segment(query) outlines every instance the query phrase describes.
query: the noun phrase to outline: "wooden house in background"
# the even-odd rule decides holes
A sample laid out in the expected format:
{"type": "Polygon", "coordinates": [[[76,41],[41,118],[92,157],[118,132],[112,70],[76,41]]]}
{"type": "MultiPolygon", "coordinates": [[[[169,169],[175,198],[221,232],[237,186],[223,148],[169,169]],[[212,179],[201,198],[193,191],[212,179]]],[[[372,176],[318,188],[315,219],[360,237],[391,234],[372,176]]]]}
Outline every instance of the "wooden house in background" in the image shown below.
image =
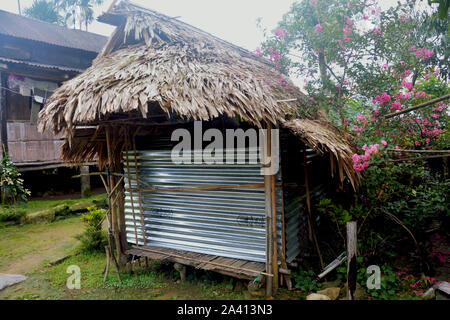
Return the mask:
{"type": "Polygon", "coordinates": [[[11,13],[0,10],[0,76],[1,80],[0,101],[0,124],[1,142],[20,171],[30,171],[60,167],[65,165],[60,159],[60,148],[63,143],[61,135],[55,136],[50,133],[39,133],[36,126],[38,114],[45,102],[63,82],[71,79],[91,66],[92,62],[107,41],[107,37],[79,30],[68,29],[64,27],[11,13]]]}

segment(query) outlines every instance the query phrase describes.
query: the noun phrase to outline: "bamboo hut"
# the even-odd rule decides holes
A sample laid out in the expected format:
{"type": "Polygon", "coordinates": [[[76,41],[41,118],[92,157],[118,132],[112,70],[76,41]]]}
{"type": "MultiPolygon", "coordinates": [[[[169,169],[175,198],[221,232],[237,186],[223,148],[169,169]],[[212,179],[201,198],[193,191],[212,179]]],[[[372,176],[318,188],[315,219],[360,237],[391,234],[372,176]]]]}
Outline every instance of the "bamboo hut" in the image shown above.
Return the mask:
{"type": "MultiPolygon", "coordinates": [[[[63,135],[66,139],[62,149],[63,159],[74,164],[96,159],[107,178],[103,178],[110,200],[110,210],[107,214],[110,227],[110,242],[114,242],[121,261],[136,256],[167,260],[250,280],[262,275],[267,278],[267,294],[271,295],[280,280],[289,284],[289,263],[300,253],[299,237],[300,220],[304,215],[299,204],[293,205],[289,201],[305,195],[305,183],[292,187],[288,182],[304,164],[306,169],[314,157],[326,160],[327,171],[341,180],[349,179],[355,187],[360,176],[352,169],[352,148],[338,131],[326,126],[324,118],[314,114],[299,119],[298,106],[306,107],[309,101],[289,79],[272,72],[264,62],[250,56],[247,51],[176,19],[125,1],[121,1],[99,17],[100,21],[117,27],[90,69],[67,82],[55,92],[40,113],[38,129],[63,135]],[[202,121],[204,127],[224,131],[230,128],[265,128],[264,143],[271,160],[275,129],[280,129],[281,158],[288,154],[286,161],[281,160],[281,172],[270,175],[260,175],[263,163],[208,165],[203,163],[186,165],[170,162],[171,134],[177,127],[193,131],[194,121],[202,121]],[[282,165],[294,157],[295,152],[302,163],[292,163],[286,168],[282,165]],[[267,77],[281,79],[281,84],[272,85],[266,81],[267,77]]],[[[305,182],[308,198],[313,193],[305,182]]],[[[246,156],[255,151],[245,149],[246,156]]]]}

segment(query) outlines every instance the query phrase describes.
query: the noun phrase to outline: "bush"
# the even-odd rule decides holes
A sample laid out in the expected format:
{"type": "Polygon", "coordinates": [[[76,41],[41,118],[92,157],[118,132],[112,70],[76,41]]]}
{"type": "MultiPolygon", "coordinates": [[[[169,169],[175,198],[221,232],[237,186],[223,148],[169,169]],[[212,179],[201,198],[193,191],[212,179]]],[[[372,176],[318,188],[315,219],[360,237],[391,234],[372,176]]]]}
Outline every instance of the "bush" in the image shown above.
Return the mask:
{"type": "Polygon", "coordinates": [[[103,219],[105,213],[103,209],[100,209],[95,206],[88,207],[88,213],[86,213],[81,216],[81,220],[85,223],[85,231],[81,234],[75,237],[82,242],[81,243],[80,248],[82,252],[94,252],[103,251],[105,246],[107,245],[107,240],[106,233],[102,229],[101,223],[103,219]]]}
{"type": "Polygon", "coordinates": [[[295,283],[295,287],[307,293],[310,292],[319,290],[321,287],[321,283],[319,283],[316,279],[314,271],[310,270],[305,270],[299,269],[298,272],[293,272],[292,276],[295,283]]]}
{"type": "Polygon", "coordinates": [[[0,212],[0,222],[12,222],[19,223],[22,217],[26,216],[26,209],[22,208],[19,208],[15,206],[4,206],[0,212]]]}
{"type": "Polygon", "coordinates": [[[20,178],[20,174],[15,166],[10,159],[8,154],[5,154],[1,160],[0,173],[1,199],[2,204],[9,203],[15,204],[19,201],[20,202],[27,202],[27,197],[31,192],[23,187],[23,179],[20,178]]]}

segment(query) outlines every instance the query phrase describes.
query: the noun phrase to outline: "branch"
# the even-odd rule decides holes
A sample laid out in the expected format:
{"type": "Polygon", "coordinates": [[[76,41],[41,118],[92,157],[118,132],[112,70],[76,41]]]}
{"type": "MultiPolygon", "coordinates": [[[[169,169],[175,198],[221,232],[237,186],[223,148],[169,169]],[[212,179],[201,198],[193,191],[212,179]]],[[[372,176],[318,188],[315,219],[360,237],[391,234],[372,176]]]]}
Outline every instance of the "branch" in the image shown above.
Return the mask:
{"type": "Polygon", "coordinates": [[[399,112],[392,113],[385,116],[385,119],[389,119],[402,114],[408,113],[412,111],[426,107],[432,105],[436,103],[450,99],[450,94],[448,94],[443,96],[429,101],[403,110],[399,112]]]}
{"type": "Polygon", "coordinates": [[[445,154],[450,153],[450,150],[411,150],[393,149],[388,149],[388,151],[396,152],[413,153],[443,153],[445,154]]]}

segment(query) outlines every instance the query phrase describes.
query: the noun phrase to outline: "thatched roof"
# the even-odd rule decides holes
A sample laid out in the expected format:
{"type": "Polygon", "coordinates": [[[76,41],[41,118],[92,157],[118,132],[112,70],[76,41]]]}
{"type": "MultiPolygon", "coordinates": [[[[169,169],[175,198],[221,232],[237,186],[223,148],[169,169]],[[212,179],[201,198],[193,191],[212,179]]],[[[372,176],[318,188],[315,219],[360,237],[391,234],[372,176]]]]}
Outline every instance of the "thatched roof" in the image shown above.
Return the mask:
{"type": "MultiPolygon", "coordinates": [[[[304,95],[297,89],[289,91],[279,84],[271,86],[266,79],[279,79],[281,75],[270,71],[268,65],[249,56],[245,51],[179,21],[148,10],[141,9],[123,0],[115,9],[113,17],[124,17],[124,21],[116,30],[91,68],[79,76],[66,83],[52,96],[40,115],[39,128],[43,130],[49,129],[56,133],[64,129],[71,129],[76,125],[93,123],[114,114],[127,113],[134,110],[140,111],[143,118],[147,118],[149,111],[149,103],[157,103],[169,116],[176,115],[189,120],[208,120],[222,115],[239,116],[259,126],[262,120],[274,123],[283,122],[288,113],[295,115],[296,106],[291,102],[278,102],[276,101],[294,98],[305,100],[304,95]]],[[[288,78],[283,77],[291,88],[296,88],[288,78]]]]}
{"type": "MultiPolygon", "coordinates": [[[[99,162],[104,161],[104,142],[97,138],[102,135],[102,130],[86,131],[78,126],[103,125],[114,119],[122,119],[133,114],[143,120],[152,118],[156,111],[165,113],[168,118],[187,121],[198,120],[211,120],[221,116],[240,117],[259,127],[266,121],[278,125],[285,125],[289,119],[298,118],[298,106],[305,107],[309,101],[289,79],[271,70],[270,65],[249,55],[247,51],[178,20],[122,0],[98,20],[118,26],[91,67],[79,76],[63,84],[51,97],[40,113],[39,130],[48,130],[65,135],[68,141],[63,147],[63,158],[68,161],[83,161],[98,156],[99,162]]],[[[309,130],[305,125],[298,129],[296,121],[287,126],[295,132],[302,132],[303,138],[319,151],[327,149],[335,155],[339,163],[345,158],[345,164],[341,165],[354,183],[357,179],[347,165],[351,158],[348,143],[340,138],[333,138],[334,133],[315,123],[309,130]]]]}
{"type": "Polygon", "coordinates": [[[337,168],[337,170],[342,183],[345,177],[343,172],[345,172],[355,190],[359,182],[361,174],[353,169],[353,162],[352,158],[354,151],[348,141],[344,138],[345,134],[340,132],[338,128],[330,127],[331,125],[326,125],[316,120],[304,119],[295,119],[284,123],[284,126],[289,129],[294,133],[308,145],[314,149],[319,154],[329,153],[335,157],[330,157],[331,167],[331,171],[333,174],[337,168]]]}

